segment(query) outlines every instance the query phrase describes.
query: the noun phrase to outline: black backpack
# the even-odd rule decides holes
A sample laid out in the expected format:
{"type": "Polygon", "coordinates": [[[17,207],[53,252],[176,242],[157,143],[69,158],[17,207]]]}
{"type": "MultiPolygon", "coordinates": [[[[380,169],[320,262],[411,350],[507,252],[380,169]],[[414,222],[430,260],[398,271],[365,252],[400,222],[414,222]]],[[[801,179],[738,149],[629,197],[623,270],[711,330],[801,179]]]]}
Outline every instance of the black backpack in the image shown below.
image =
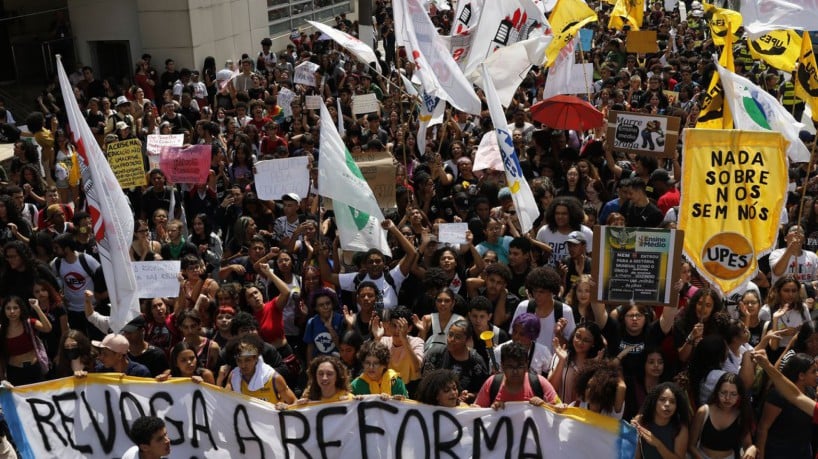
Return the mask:
{"type": "MultiPolygon", "coordinates": [[[[555,325],[563,316],[563,303],[557,300],[554,300],[554,317],[555,325]]],[[[537,306],[535,302],[530,299],[525,312],[534,314],[536,310],[537,306]]]]}
{"type": "MultiPolygon", "coordinates": [[[[494,375],[490,388],[489,399],[490,403],[494,403],[504,379],[504,373],[499,373],[494,375]]],[[[537,375],[530,371],[529,370],[528,375],[530,385],[535,396],[542,398],[544,398],[544,390],[537,375]]]]}
{"type": "MultiPolygon", "coordinates": [[[[95,271],[91,269],[88,262],[86,258],[87,254],[81,252],[77,254],[80,263],[86,274],[88,274],[89,278],[93,279],[95,275],[95,271]]],[[[59,277],[60,267],[61,269],[62,258],[58,257],[55,260],[55,270],[57,277],[59,277]]]]}

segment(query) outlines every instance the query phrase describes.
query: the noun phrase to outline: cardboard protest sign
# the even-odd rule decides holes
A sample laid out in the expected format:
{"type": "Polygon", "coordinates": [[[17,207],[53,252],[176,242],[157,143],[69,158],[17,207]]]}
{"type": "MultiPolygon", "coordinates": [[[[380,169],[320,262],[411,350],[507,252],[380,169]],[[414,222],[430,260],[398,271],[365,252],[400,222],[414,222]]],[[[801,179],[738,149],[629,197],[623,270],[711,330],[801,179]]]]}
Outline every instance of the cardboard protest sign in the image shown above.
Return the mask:
{"type": "Polygon", "coordinates": [[[179,284],[177,277],[180,270],[180,261],[176,260],[170,260],[166,261],[148,261],[132,262],[132,268],[136,278],[139,298],[155,298],[159,297],[172,298],[178,296],[179,290],[179,284]]]}
{"type": "Polygon", "coordinates": [[[596,285],[593,294],[597,301],[616,304],[627,304],[631,302],[652,305],[677,306],[679,292],[671,287],[678,277],[682,250],[683,232],[669,229],[598,226],[594,228],[592,264],[592,277],[596,285]]]}
{"type": "Polygon", "coordinates": [[[281,88],[278,93],[277,98],[277,103],[282,109],[282,111],[285,117],[292,117],[292,110],[291,105],[294,100],[297,97],[295,93],[287,88],[281,88]]]}
{"type": "Polygon", "coordinates": [[[322,97],[318,96],[308,95],[305,99],[305,105],[307,109],[317,110],[321,108],[320,107],[322,102],[322,97]]]}
{"type": "Polygon", "coordinates": [[[657,39],[657,32],[654,30],[629,30],[626,39],[626,49],[628,53],[640,53],[644,54],[651,53],[655,53],[659,51],[657,39]]]}
{"type": "Polygon", "coordinates": [[[385,151],[380,151],[376,152],[364,152],[352,155],[363,176],[372,190],[380,207],[384,209],[396,207],[395,187],[396,187],[395,177],[396,169],[391,154],[385,151]]]}
{"type": "Polygon", "coordinates": [[[378,113],[380,105],[376,95],[372,92],[367,94],[355,95],[352,99],[352,111],[353,115],[373,113],[378,113]]]}
{"type": "Polygon", "coordinates": [[[169,181],[173,183],[192,184],[202,184],[206,183],[210,170],[212,145],[193,145],[186,148],[174,147],[167,147],[162,150],[160,157],[160,167],[165,173],[169,181]]]}
{"type": "Polygon", "coordinates": [[[675,103],[679,96],[679,92],[675,91],[667,90],[663,90],[663,93],[668,99],[669,106],[675,103]]]}
{"type": "Polygon", "coordinates": [[[680,129],[680,118],[660,115],[630,112],[622,112],[611,110],[608,116],[608,122],[606,148],[610,148],[616,151],[637,152],[641,154],[654,155],[658,157],[674,157],[680,129]]]}
{"type": "Polygon", "coordinates": [[[309,172],[308,165],[309,161],[307,157],[294,157],[261,161],[255,163],[255,182],[258,198],[264,200],[279,200],[284,194],[292,192],[303,198],[309,194],[309,172]]]}
{"type": "Polygon", "coordinates": [[[678,227],[687,233],[700,236],[684,238],[684,254],[695,266],[700,274],[725,296],[742,289],[746,282],[755,277],[758,269],[758,259],[774,248],[778,233],[780,216],[787,193],[788,173],[785,150],[786,142],[780,133],[730,130],[691,129],[686,132],[681,187],[684,191],[680,204],[678,227]]]}
{"type": "Polygon", "coordinates": [[[293,80],[295,84],[302,84],[307,86],[316,87],[316,77],[315,73],[320,69],[319,65],[309,61],[305,61],[297,66],[294,70],[293,80]]]}
{"type": "Polygon", "coordinates": [[[147,136],[147,141],[146,148],[149,160],[149,170],[159,168],[160,155],[163,148],[168,147],[182,147],[184,142],[184,134],[170,134],[158,135],[152,134],[147,136]]]}
{"type": "Polygon", "coordinates": [[[142,144],[140,140],[134,138],[108,144],[106,147],[106,157],[117,180],[122,188],[129,188],[143,186],[147,184],[142,153],[142,144]]]}

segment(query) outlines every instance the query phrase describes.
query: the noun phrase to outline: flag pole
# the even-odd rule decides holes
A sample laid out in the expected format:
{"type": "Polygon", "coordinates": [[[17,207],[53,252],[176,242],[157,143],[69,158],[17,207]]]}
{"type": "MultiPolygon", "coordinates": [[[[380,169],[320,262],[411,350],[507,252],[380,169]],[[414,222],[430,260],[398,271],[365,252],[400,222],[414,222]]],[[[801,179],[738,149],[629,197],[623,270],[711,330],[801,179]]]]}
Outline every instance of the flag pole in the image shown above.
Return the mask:
{"type": "Polygon", "coordinates": [[[805,199],[811,171],[812,171],[812,165],[815,159],[815,151],[816,143],[818,143],[818,137],[812,141],[813,142],[811,150],[810,159],[808,164],[807,173],[805,178],[805,182],[802,187],[802,192],[800,201],[799,206],[799,212],[797,222],[800,225],[802,218],[804,203],[805,199]]]}

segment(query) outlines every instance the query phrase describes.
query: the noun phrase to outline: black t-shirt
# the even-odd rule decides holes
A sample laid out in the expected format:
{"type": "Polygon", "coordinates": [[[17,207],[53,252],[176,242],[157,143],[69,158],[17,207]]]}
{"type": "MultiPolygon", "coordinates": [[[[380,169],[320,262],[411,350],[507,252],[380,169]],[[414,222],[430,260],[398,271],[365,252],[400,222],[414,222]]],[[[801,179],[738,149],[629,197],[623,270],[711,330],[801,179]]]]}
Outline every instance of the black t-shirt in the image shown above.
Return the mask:
{"type": "Polygon", "coordinates": [[[644,207],[637,207],[629,201],[624,204],[621,209],[621,213],[625,218],[627,227],[658,227],[662,223],[664,216],[659,208],[654,203],[649,203],[644,207]]]}
{"type": "Polygon", "coordinates": [[[130,359],[147,367],[150,372],[152,377],[155,377],[162,373],[169,368],[169,364],[164,352],[155,346],[149,345],[147,349],[140,356],[134,356],[129,353],[128,355],[130,359]]]}
{"type": "Polygon", "coordinates": [[[423,373],[424,375],[433,370],[438,369],[449,369],[453,371],[458,375],[461,388],[475,394],[477,394],[489,375],[488,367],[482,357],[472,348],[469,352],[469,358],[464,361],[455,360],[448,351],[446,347],[439,347],[426,355],[423,366],[423,373]]]}

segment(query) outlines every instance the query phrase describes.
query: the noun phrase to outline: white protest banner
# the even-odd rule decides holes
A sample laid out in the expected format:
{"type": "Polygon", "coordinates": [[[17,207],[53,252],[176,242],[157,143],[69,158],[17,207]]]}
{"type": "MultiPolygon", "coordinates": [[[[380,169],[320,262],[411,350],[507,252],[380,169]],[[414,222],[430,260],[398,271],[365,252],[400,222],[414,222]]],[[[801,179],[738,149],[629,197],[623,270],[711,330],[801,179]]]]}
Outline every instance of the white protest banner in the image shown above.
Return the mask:
{"type": "Polygon", "coordinates": [[[455,244],[464,244],[467,242],[465,233],[468,231],[468,223],[448,223],[438,225],[438,239],[440,243],[455,244]]]}
{"type": "Polygon", "coordinates": [[[184,142],[184,134],[165,134],[161,135],[151,134],[147,136],[146,150],[147,150],[149,161],[149,170],[159,168],[159,156],[163,148],[168,147],[182,147],[184,142]]]}
{"type": "Polygon", "coordinates": [[[258,198],[264,200],[279,200],[284,194],[293,192],[304,199],[309,192],[309,173],[307,156],[260,161],[255,164],[255,182],[258,198]]]}
{"type": "Polygon", "coordinates": [[[292,91],[287,88],[281,88],[278,93],[277,98],[277,102],[280,107],[282,107],[282,110],[285,117],[292,117],[292,112],[291,103],[296,99],[296,94],[292,91]]]}
{"type": "Polygon", "coordinates": [[[315,73],[320,68],[318,64],[313,63],[309,61],[306,61],[294,68],[294,75],[293,80],[295,84],[303,84],[307,86],[316,87],[316,77],[315,73]]]}
{"type": "Polygon", "coordinates": [[[120,457],[133,443],[127,434],[136,418],[146,414],[153,414],[164,420],[171,443],[171,457],[246,458],[266,459],[290,457],[383,458],[406,457],[540,457],[611,459],[633,458],[636,446],[636,429],[625,422],[578,408],[568,408],[561,414],[523,402],[508,402],[502,410],[483,408],[445,408],[412,402],[384,401],[378,396],[366,396],[365,400],[326,403],[279,411],[271,404],[206,384],[195,384],[187,378],[176,378],[160,383],[151,378],[138,378],[109,373],[67,378],[0,391],[0,403],[14,439],[24,459],[60,458],[65,459],[120,457]]]}
{"type": "Polygon", "coordinates": [[[150,298],[165,297],[172,298],[178,296],[179,290],[179,284],[177,277],[180,271],[180,261],[176,260],[169,260],[165,261],[146,261],[132,262],[132,268],[136,278],[139,298],[150,298]]]}
{"type": "Polygon", "coordinates": [[[352,99],[352,111],[353,115],[372,113],[378,113],[380,105],[376,95],[372,92],[367,94],[355,95],[352,99]]]}
{"type": "Polygon", "coordinates": [[[321,96],[313,96],[309,95],[304,99],[306,99],[305,104],[306,108],[312,110],[316,110],[320,109],[320,107],[322,100],[321,96]]]}

